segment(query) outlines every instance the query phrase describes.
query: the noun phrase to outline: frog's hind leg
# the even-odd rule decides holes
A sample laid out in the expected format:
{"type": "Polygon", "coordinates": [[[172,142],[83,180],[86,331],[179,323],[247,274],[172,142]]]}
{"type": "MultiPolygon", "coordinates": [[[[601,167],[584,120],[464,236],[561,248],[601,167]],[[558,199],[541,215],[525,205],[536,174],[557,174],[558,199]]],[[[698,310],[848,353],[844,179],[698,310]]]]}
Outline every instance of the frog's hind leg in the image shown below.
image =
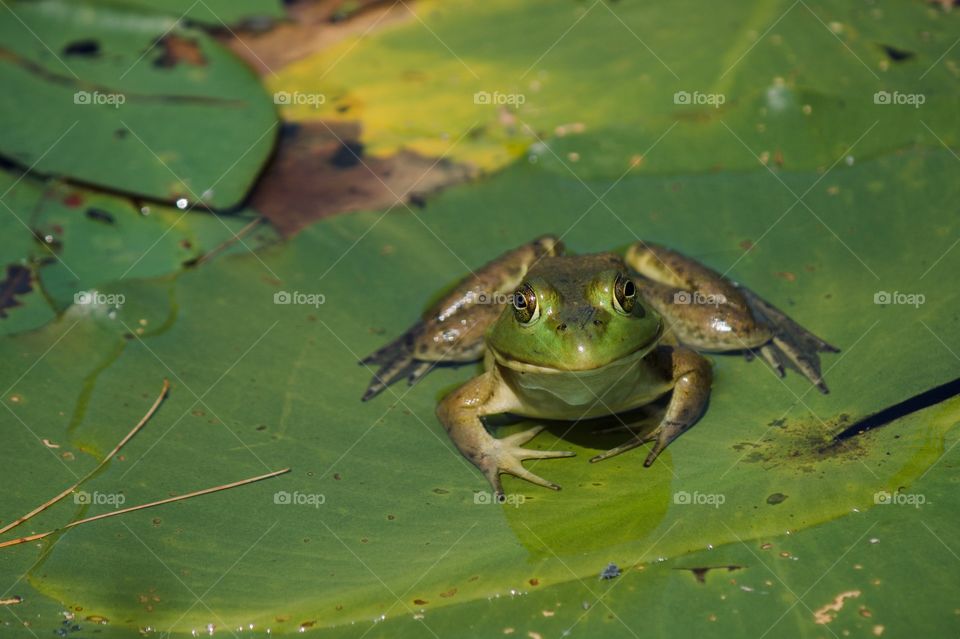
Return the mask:
{"type": "Polygon", "coordinates": [[[657,427],[645,435],[636,435],[626,443],[591,458],[592,463],[604,460],[650,442],[655,442],[644,462],[645,467],[651,466],[662,451],[674,440],[696,423],[705,410],[709,396],[712,378],[712,374],[709,362],[695,351],[679,347],[675,348],[663,347],[655,354],[657,365],[673,379],[674,386],[666,411],[657,427]]]}
{"type": "Polygon", "coordinates": [[[679,253],[655,244],[639,242],[628,248],[625,261],[637,274],[635,282],[642,295],[664,318],[671,331],[681,343],[700,351],[711,352],[745,351],[759,353],[763,360],[782,378],[785,366],[797,370],[822,392],[829,392],[821,377],[819,352],[839,352],[834,347],[801,326],[785,314],[746,288],[738,285],[709,268],[679,253]]]}
{"type": "Polygon", "coordinates": [[[405,378],[412,385],[440,363],[465,363],[481,359],[484,351],[484,335],[487,328],[495,321],[509,301],[509,297],[522,280],[531,266],[543,257],[561,254],[563,247],[561,242],[553,236],[543,236],[529,243],[507,252],[464,278],[445,296],[427,311],[421,319],[399,337],[362,360],[359,364],[370,367],[378,367],[362,397],[363,402],[371,399],[396,381],[405,378]]]}

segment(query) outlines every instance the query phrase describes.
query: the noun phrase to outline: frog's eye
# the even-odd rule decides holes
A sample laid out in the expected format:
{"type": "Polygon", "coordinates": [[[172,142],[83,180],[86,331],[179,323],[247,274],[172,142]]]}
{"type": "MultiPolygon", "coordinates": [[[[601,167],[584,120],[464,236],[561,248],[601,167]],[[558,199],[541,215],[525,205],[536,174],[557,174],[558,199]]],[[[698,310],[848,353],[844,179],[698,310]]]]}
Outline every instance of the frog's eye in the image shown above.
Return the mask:
{"type": "Polygon", "coordinates": [[[618,274],[614,287],[613,305],[619,311],[625,314],[629,314],[633,311],[636,301],[637,292],[634,282],[628,277],[622,274],[618,274]]]}
{"type": "Polygon", "coordinates": [[[528,284],[524,284],[515,291],[513,297],[513,306],[515,316],[520,323],[526,325],[532,324],[539,316],[539,311],[536,294],[532,287],[528,284]]]}

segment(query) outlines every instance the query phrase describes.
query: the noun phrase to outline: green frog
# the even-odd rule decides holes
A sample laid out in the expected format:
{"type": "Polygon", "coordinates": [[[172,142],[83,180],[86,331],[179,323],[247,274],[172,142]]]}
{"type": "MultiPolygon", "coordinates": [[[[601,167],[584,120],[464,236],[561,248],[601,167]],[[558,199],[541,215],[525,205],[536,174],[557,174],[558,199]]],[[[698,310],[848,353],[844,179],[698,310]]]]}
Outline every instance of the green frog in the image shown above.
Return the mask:
{"type": "Polygon", "coordinates": [[[789,367],[799,372],[824,393],[829,392],[821,377],[819,352],[840,352],[745,287],[670,248],[640,241],[630,246],[624,254],[566,255],[560,239],[548,235],[511,250],[464,278],[404,334],[360,362],[364,365],[379,367],[362,399],[366,402],[403,377],[413,384],[438,364],[484,360],[484,372],[449,394],[439,404],[436,415],[455,445],[484,475],[498,497],[504,495],[500,477],[503,472],[557,491],[561,487],[525,469],[523,461],[573,456],[572,452],[524,448],[544,427],[539,426],[499,439],[488,433],[484,417],[507,413],[523,417],[573,421],[623,413],[647,406],[669,393],[669,398],[650,432],[633,434],[629,442],[591,458],[595,463],[651,442],[644,464],[648,468],[671,442],[695,424],[705,410],[712,382],[711,364],[701,353],[741,352],[749,359],[758,354],[781,378],[789,367]]]}

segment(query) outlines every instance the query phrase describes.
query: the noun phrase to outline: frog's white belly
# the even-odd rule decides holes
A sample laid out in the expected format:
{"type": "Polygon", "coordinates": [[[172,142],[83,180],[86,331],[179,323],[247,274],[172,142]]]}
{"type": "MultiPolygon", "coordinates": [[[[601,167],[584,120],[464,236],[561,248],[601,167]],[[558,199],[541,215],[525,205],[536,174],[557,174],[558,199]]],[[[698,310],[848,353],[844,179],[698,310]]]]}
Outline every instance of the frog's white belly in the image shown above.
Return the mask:
{"type": "Polygon", "coordinates": [[[561,371],[503,361],[495,355],[488,359],[488,367],[495,366],[497,373],[515,397],[510,412],[523,416],[570,420],[596,417],[627,411],[647,404],[669,391],[673,385],[644,358],[649,351],[643,350],[599,368],[580,371],[561,371]]]}

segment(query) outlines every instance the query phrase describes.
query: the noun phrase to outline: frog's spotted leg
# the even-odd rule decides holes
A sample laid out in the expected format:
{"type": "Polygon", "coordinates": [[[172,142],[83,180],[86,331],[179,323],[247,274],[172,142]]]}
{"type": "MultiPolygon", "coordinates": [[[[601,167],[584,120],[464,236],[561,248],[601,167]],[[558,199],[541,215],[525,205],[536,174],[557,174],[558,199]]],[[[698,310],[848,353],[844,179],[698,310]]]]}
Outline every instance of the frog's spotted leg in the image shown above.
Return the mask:
{"type": "Polygon", "coordinates": [[[679,253],[653,243],[637,242],[628,249],[624,260],[637,273],[636,284],[644,298],[661,314],[672,331],[683,344],[703,352],[755,351],[782,377],[785,365],[794,367],[822,392],[829,391],[821,376],[819,353],[840,351],[801,326],[785,314],[746,288],[739,286],[711,269],[679,253]]]}
{"type": "Polygon", "coordinates": [[[597,462],[614,456],[650,442],[654,444],[644,462],[644,466],[650,467],[662,451],[674,440],[696,423],[703,413],[709,397],[712,378],[712,374],[709,362],[697,352],[681,347],[660,346],[651,356],[655,358],[659,368],[673,379],[673,391],[665,413],[658,426],[648,434],[635,437],[624,444],[591,458],[590,462],[597,462]]]}
{"type": "Polygon", "coordinates": [[[499,439],[495,438],[488,433],[481,420],[482,415],[505,413],[520,407],[520,403],[504,383],[497,378],[495,371],[488,371],[469,381],[443,399],[436,410],[438,418],[461,453],[475,465],[485,475],[497,497],[504,495],[499,474],[507,473],[548,488],[559,490],[560,486],[538,476],[523,467],[522,461],[532,459],[546,459],[574,456],[573,452],[527,449],[521,447],[543,430],[542,425],[499,439]]]}
{"type": "Polygon", "coordinates": [[[458,363],[480,360],[484,351],[484,333],[510,301],[508,297],[520,283],[531,266],[542,257],[561,254],[564,248],[555,236],[543,236],[529,243],[507,252],[460,281],[452,291],[427,311],[422,318],[398,338],[362,360],[359,364],[379,367],[362,398],[364,402],[371,399],[397,380],[406,377],[411,385],[441,362],[458,363]]]}

